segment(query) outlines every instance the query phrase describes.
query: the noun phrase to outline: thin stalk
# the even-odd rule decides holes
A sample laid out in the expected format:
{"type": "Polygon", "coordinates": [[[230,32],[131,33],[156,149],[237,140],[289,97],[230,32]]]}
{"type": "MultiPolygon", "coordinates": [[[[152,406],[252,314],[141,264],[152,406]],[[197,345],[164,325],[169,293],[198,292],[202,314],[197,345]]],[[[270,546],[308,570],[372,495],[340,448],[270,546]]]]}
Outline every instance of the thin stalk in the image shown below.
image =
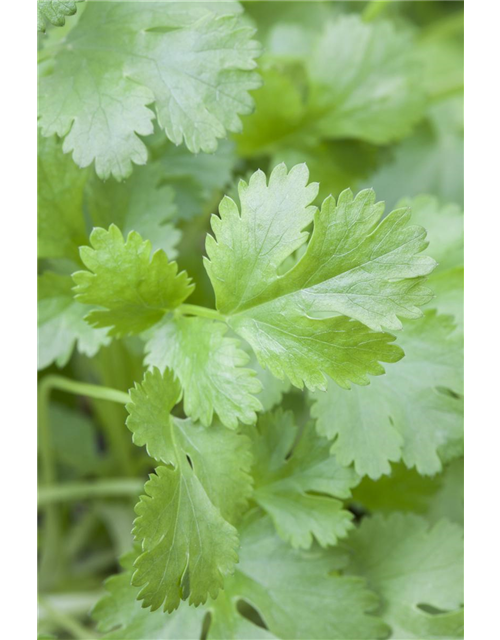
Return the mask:
{"type": "MultiPolygon", "coordinates": [[[[49,421],[49,404],[51,392],[56,389],[74,394],[88,396],[124,404],[129,401],[129,396],[124,392],[100,386],[70,380],[58,375],[48,375],[42,379],[39,385],[38,400],[38,424],[40,457],[42,465],[41,474],[41,481],[42,487],[48,489],[56,483],[56,468],[49,421]]],[[[61,558],[60,550],[61,538],[59,516],[55,502],[48,502],[44,508],[44,542],[41,555],[39,576],[41,585],[50,585],[55,579],[61,558]]]]}
{"type": "Polygon", "coordinates": [[[392,0],[372,0],[365,8],[362,13],[362,18],[364,22],[368,22],[372,21],[380,15],[386,8],[392,0]]]}
{"type": "Polygon", "coordinates": [[[178,307],[177,311],[182,314],[187,315],[191,315],[224,321],[225,317],[217,311],[212,309],[191,304],[183,304],[178,307]]]}
{"type": "Polygon", "coordinates": [[[143,487],[145,481],[129,478],[119,478],[115,479],[109,479],[91,482],[74,482],[56,485],[40,487],[38,491],[38,507],[44,507],[57,503],[91,499],[95,498],[118,497],[134,497],[138,495],[143,487]]]}
{"type": "Polygon", "coordinates": [[[44,378],[40,385],[40,389],[44,385],[51,390],[56,389],[70,393],[76,394],[123,404],[125,404],[129,401],[129,397],[127,393],[122,391],[88,383],[79,382],[56,375],[49,375],[44,378]]]}
{"type": "Polygon", "coordinates": [[[55,609],[43,598],[39,598],[39,604],[42,608],[45,615],[49,620],[59,628],[62,629],[78,640],[87,640],[98,637],[95,632],[85,627],[81,623],[71,616],[55,609]]]}

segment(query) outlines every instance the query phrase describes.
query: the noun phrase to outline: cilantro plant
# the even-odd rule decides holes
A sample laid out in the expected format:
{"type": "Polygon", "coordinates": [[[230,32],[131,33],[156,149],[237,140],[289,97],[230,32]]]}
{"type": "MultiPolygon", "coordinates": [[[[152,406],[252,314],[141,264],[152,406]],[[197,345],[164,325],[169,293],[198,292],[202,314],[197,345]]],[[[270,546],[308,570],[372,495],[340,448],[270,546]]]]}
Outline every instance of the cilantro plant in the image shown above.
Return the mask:
{"type": "Polygon", "coordinates": [[[463,636],[463,415],[462,6],[457,2],[158,2],[38,0],[39,76],[38,198],[39,454],[39,570],[40,638],[189,639],[449,639],[463,636]]]}

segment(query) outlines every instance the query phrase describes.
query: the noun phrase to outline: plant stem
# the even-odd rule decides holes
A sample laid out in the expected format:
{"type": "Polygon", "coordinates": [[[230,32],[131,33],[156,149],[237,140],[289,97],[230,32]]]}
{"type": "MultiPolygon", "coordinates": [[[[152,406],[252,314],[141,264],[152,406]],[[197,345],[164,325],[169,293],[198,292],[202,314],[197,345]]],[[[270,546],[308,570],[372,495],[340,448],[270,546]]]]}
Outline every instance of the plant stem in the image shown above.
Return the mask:
{"type": "Polygon", "coordinates": [[[362,18],[364,22],[369,22],[373,20],[379,16],[385,9],[389,5],[392,0],[372,0],[365,8],[362,13],[362,18]]]}
{"type": "Polygon", "coordinates": [[[118,390],[87,383],[79,382],[56,375],[49,375],[44,378],[40,384],[40,394],[43,388],[47,387],[49,391],[56,389],[70,393],[86,396],[98,399],[108,400],[115,403],[126,404],[129,400],[128,393],[118,390]]]}
{"type": "Polygon", "coordinates": [[[117,478],[91,482],[74,482],[50,486],[44,486],[39,488],[38,493],[38,507],[44,507],[55,503],[106,497],[133,497],[138,495],[143,487],[145,481],[128,478],[117,478]]]}
{"type": "MultiPolygon", "coordinates": [[[[38,418],[39,448],[42,465],[41,476],[42,486],[49,490],[56,481],[54,450],[52,445],[49,421],[49,404],[51,392],[56,389],[67,392],[125,404],[129,399],[128,394],[117,390],[67,379],[57,375],[48,375],[40,381],[38,395],[38,418]]],[[[49,585],[56,579],[58,567],[61,559],[60,546],[60,535],[59,516],[56,505],[52,502],[48,502],[45,507],[44,522],[44,541],[40,563],[40,585],[49,585]]]]}
{"type": "Polygon", "coordinates": [[[193,315],[207,318],[220,320],[224,321],[225,317],[217,311],[209,308],[203,307],[197,305],[187,304],[181,304],[177,310],[182,314],[189,315],[193,315]]]}
{"type": "Polygon", "coordinates": [[[49,619],[57,626],[70,634],[74,638],[81,640],[88,640],[92,637],[94,638],[98,637],[94,632],[88,629],[75,619],[69,615],[55,609],[50,605],[43,598],[39,598],[39,604],[43,609],[45,615],[49,619]]]}

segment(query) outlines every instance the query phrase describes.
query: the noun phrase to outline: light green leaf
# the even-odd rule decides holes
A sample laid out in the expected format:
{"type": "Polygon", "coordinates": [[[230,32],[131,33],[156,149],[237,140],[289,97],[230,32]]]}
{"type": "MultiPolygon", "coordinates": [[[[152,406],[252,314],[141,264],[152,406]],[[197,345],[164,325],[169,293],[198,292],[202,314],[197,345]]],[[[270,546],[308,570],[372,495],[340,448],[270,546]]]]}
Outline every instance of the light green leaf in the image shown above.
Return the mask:
{"type": "Polygon", "coordinates": [[[168,316],[154,328],[151,336],[146,345],[146,354],[145,363],[150,366],[157,367],[162,371],[167,367],[172,369],[181,382],[184,392],[184,412],[194,420],[200,420],[206,427],[212,423],[214,411],[218,415],[222,423],[230,428],[236,428],[239,421],[249,425],[256,421],[256,412],[262,409],[261,403],[252,395],[261,391],[261,384],[252,370],[244,367],[248,362],[249,356],[239,348],[239,341],[226,336],[227,328],[225,324],[202,318],[174,317],[168,316]]]}
{"type": "Polygon", "coordinates": [[[255,371],[258,379],[261,383],[262,389],[259,393],[258,398],[262,405],[263,411],[268,411],[281,401],[283,394],[291,390],[291,386],[288,380],[280,380],[275,377],[267,370],[260,366],[255,355],[248,345],[242,345],[250,354],[250,359],[247,366],[255,371]]]}
{"type": "Polygon", "coordinates": [[[419,254],[426,247],[425,232],[421,227],[408,226],[409,212],[401,209],[394,211],[381,221],[383,204],[376,204],[373,191],[362,191],[355,199],[350,191],[342,192],[337,205],[332,197],[326,199],[320,212],[310,205],[317,192],[317,184],[307,185],[308,171],[305,165],[297,165],[288,174],[285,165],[277,165],[267,183],[265,174],[258,170],[247,184],[242,181],[239,187],[241,214],[235,202],[226,197],[220,205],[220,217],[212,216],[212,228],[216,237],[207,237],[205,265],[216,294],[218,309],[226,315],[229,325],[251,345],[260,363],[281,380],[286,375],[295,386],[325,389],[327,374],[341,386],[349,387],[349,382],[368,384],[367,374],[378,375],[385,372],[379,361],[396,362],[402,354],[390,335],[372,332],[381,328],[398,329],[402,326],[398,317],[414,318],[422,315],[418,307],[431,299],[430,291],[423,286],[421,278],[435,267],[434,259],[419,254]],[[282,264],[306,242],[308,234],[303,231],[314,218],[314,230],[306,249],[294,267],[281,275],[282,264]]]}
{"type": "Polygon", "coordinates": [[[190,603],[197,605],[205,601],[208,595],[215,597],[222,586],[224,577],[233,571],[237,557],[238,539],[237,530],[227,521],[235,521],[245,506],[251,491],[251,479],[248,473],[251,465],[250,444],[247,438],[230,431],[219,425],[206,429],[191,422],[173,417],[170,412],[181,396],[181,387],[169,369],[162,375],[157,368],[145,375],[144,382],[130,391],[131,403],[126,407],[130,414],[126,424],[132,432],[135,444],[146,447],[149,455],[168,466],[160,466],[145,487],[146,491],[136,508],[138,518],[135,523],[134,534],[142,543],[143,552],[136,561],[133,583],[142,587],[139,597],[144,600],[144,606],[171,611],[179,606],[180,600],[189,598],[190,603]]]}
{"type": "Polygon", "coordinates": [[[255,513],[245,521],[241,531],[241,557],[234,576],[226,580],[225,588],[217,597],[198,609],[181,605],[178,611],[168,615],[159,611],[145,612],[135,600],[136,590],[130,584],[131,560],[128,561],[127,572],[110,579],[107,584],[108,593],[97,606],[94,613],[102,631],[117,629],[105,637],[111,639],[161,638],[167,639],[200,638],[203,614],[209,612],[208,637],[214,640],[269,640],[273,638],[291,638],[302,639],[321,638],[325,640],[370,639],[386,637],[387,628],[379,619],[369,613],[377,606],[376,596],[366,589],[364,581],[358,578],[341,576],[336,572],[346,564],[346,556],[339,549],[301,551],[293,549],[275,534],[271,521],[255,513]],[[238,603],[243,600],[257,611],[268,629],[257,626],[242,615],[238,603]],[[189,628],[191,635],[186,635],[189,628]]]}
{"type": "Polygon", "coordinates": [[[441,312],[453,315],[459,328],[463,329],[463,302],[464,226],[463,211],[458,205],[450,204],[441,204],[436,197],[422,195],[412,199],[404,199],[398,204],[410,207],[413,219],[427,229],[430,246],[430,250],[438,262],[438,266],[429,279],[429,284],[436,296],[431,304],[441,312]]]}
{"type": "Polygon", "coordinates": [[[189,589],[189,602],[196,606],[206,601],[208,595],[215,598],[224,584],[224,577],[233,572],[237,560],[238,536],[236,530],[222,518],[219,511],[210,500],[199,480],[191,469],[185,457],[174,470],[164,466],[158,467],[145,486],[146,495],[142,497],[136,508],[137,517],[133,532],[137,540],[141,540],[143,553],[136,560],[132,583],[136,586],[142,587],[138,596],[146,607],[150,606],[153,611],[161,607],[170,612],[178,607],[181,599],[187,597],[186,593],[189,589]]]}
{"type": "Polygon", "coordinates": [[[416,130],[414,135],[407,138],[394,147],[392,161],[384,165],[366,180],[366,185],[374,188],[380,197],[384,199],[391,208],[402,197],[402,184],[406,195],[412,197],[424,193],[432,194],[438,197],[444,202],[453,202],[463,205],[464,185],[463,96],[450,98],[435,105],[430,109],[427,120],[416,130]]]}
{"type": "Polygon", "coordinates": [[[76,13],[77,9],[76,3],[83,1],[81,0],[37,0],[37,30],[40,32],[44,32],[46,27],[46,22],[48,22],[55,26],[63,26],[65,23],[66,17],[74,15],[76,13]]]}
{"type": "Polygon", "coordinates": [[[83,168],[95,161],[96,171],[101,179],[112,175],[120,180],[132,173],[132,163],[145,164],[147,157],[146,147],[139,136],[153,133],[152,121],[156,114],[147,106],[154,104],[159,125],[176,145],[185,142],[191,152],[215,151],[218,138],[224,137],[227,131],[238,131],[241,126],[238,114],[250,113],[253,103],[247,91],[259,87],[254,58],[259,54],[259,45],[251,39],[252,29],[244,25],[237,15],[242,9],[237,3],[167,3],[91,2],[76,26],[69,34],[66,46],[56,55],[53,71],[41,78],[39,94],[40,125],[43,135],[57,134],[65,137],[64,150],[72,153],[76,163],[83,168]]]}
{"type": "Polygon", "coordinates": [[[108,335],[120,336],[141,332],[155,324],[163,317],[166,312],[179,306],[191,293],[194,288],[185,272],[179,272],[176,262],[169,262],[166,254],[159,249],[151,256],[152,246],[150,240],[143,241],[140,235],[134,231],[130,232],[126,242],[117,226],[111,225],[107,231],[101,228],[94,229],[90,236],[91,247],[81,247],[80,252],[81,259],[89,271],[79,271],[74,274],[76,299],[84,303],[103,306],[105,310],[92,311],[86,318],[93,327],[113,327],[108,335]]]}
{"type": "Polygon", "coordinates": [[[431,528],[425,519],[411,514],[394,514],[386,518],[380,515],[364,519],[359,529],[351,534],[348,545],[352,554],[349,572],[366,578],[370,587],[382,597],[381,617],[392,627],[392,638],[420,638],[425,637],[440,638],[463,637],[463,612],[459,608],[463,601],[463,529],[443,519],[431,528]],[[430,613],[420,607],[423,605],[441,610],[443,613],[430,613]]]}
{"type": "Polygon", "coordinates": [[[438,491],[432,497],[426,515],[431,522],[436,522],[444,517],[463,526],[464,522],[464,458],[459,458],[451,462],[445,469],[440,479],[440,486],[438,491]]]}
{"type": "Polygon", "coordinates": [[[391,23],[379,21],[368,24],[363,22],[359,15],[341,16],[334,22],[327,24],[321,37],[317,42],[307,62],[307,67],[311,83],[310,117],[316,114],[315,129],[328,137],[355,137],[379,144],[383,144],[407,135],[413,126],[423,115],[424,99],[418,66],[408,33],[401,29],[397,30],[391,23]]]}
{"type": "Polygon", "coordinates": [[[88,314],[92,307],[76,302],[73,296],[71,278],[46,271],[38,280],[38,368],[43,369],[55,362],[59,367],[65,367],[76,345],[80,352],[90,357],[94,356],[102,345],[109,344],[110,340],[107,336],[107,330],[93,328],[85,322],[84,317],[88,314]]]}
{"type": "Polygon", "coordinates": [[[178,219],[187,220],[205,213],[211,213],[215,196],[220,198],[220,192],[231,180],[232,172],[237,160],[233,143],[228,140],[220,140],[216,152],[209,154],[192,154],[184,145],[176,146],[171,143],[164,144],[154,152],[157,159],[154,163],[155,169],[162,175],[162,180],[174,187],[178,219]]]}
{"type": "Polygon", "coordinates": [[[352,514],[344,509],[341,500],[350,497],[350,490],[359,480],[353,470],[341,466],[329,452],[329,443],[315,434],[313,423],[308,423],[299,435],[292,412],[284,412],[279,408],[274,413],[262,415],[252,433],[254,441],[254,463],[255,492],[253,498],[271,517],[279,535],[295,547],[310,548],[314,538],[323,546],[334,545],[339,537],[344,537],[351,528],[352,514]]]}
{"type": "Polygon", "coordinates": [[[125,236],[132,231],[136,231],[144,238],[151,241],[153,250],[162,249],[170,259],[175,258],[177,254],[176,246],[180,239],[181,234],[171,223],[177,216],[177,208],[175,204],[175,190],[170,186],[162,183],[163,174],[158,164],[149,164],[145,167],[138,167],[127,181],[120,183],[113,181],[102,182],[94,175],[87,185],[86,192],[86,200],[90,216],[94,226],[106,228],[113,224],[119,227],[125,236]]]}
{"type": "Polygon", "coordinates": [[[463,431],[463,403],[461,398],[463,382],[463,337],[456,334],[452,319],[448,316],[440,316],[433,310],[426,312],[423,320],[406,322],[400,341],[407,355],[396,368],[364,388],[352,388],[348,394],[333,386],[324,394],[316,394],[311,414],[316,418],[319,433],[333,440],[332,450],[342,464],[348,465],[353,462],[357,473],[375,478],[390,471],[390,461],[403,460],[408,467],[416,467],[420,474],[435,474],[443,468],[438,449],[448,443],[461,440],[463,431]]]}
{"type": "Polygon", "coordinates": [[[84,189],[89,172],[77,168],[69,155],[63,155],[61,142],[54,136],[47,138],[39,136],[38,145],[38,258],[67,258],[73,260],[78,260],[78,247],[85,242],[87,235],[82,211],[83,205],[84,189]]]}
{"type": "Polygon", "coordinates": [[[242,598],[256,609],[270,631],[280,638],[323,639],[372,638],[385,637],[385,627],[379,619],[369,614],[378,605],[375,596],[366,589],[362,581],[339,575],[335,572],[344,566],[345,558],[337,549],[323,550],[316,548],[306,551],[293,549],[276,535],[271,522],[266,518],[250,517],[241,533],[242,547],[236,573],[228,582],[225,591],[232,599],[234,616],[238,615],[236,609],[236,599],[242,598]]]}
{"type": "Polygon", "coordinates": [[[437,198],[429,195],[421,195],[412,199],[408,198],[400,200],[397,207],[407,207],[411,210],[412,220],[421,225],[426,229],[429,242],[429,248],[438,265],[431,278],[447,270],[463,265],[464,259],[464,222],[463,211],[457,204],[441,204],[437,198]]]}
{"type": "Polygon", "coordinates": [[[122,558],[121,563],[125,570],[121,573],[110,578],[105,582],[107,593],[96,605],[92,613],[93,617],[97,622],[99,631],[105,633],[104,638],[108,640],[136,640],[140,638],[151,640],[192,640],[199,637],[206,611],[202,608],[189,607],[187,603],[182,603],[177,611],[173,614],[168,615],[158,611],[152,612],[148,609],[143,608],[137,598],[139,590],[131,585],[131,580],[133,572],[133,564],[139,550],[135,549],[122,558]]]}

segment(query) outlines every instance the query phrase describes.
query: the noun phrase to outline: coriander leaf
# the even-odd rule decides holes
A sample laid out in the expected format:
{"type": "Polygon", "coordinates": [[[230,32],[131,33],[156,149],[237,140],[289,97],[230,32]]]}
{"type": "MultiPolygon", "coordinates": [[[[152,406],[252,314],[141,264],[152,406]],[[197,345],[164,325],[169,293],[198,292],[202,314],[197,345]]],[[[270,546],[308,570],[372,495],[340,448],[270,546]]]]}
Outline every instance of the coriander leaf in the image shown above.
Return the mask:
{"type": "Polygon", "coordinates": [[[74,15],[76,13],[77,9],[76,3],[83,0],[37,0],[37,30],[40,32],[44,32],[46,27],[46,22],[50,22],[53,26],[64,26],[66,17],[74,15]]]}
{"type": "Polygon", "coordinates": [[[379,21],[368,24],[363,22],[360,16],[353,15],[340,17],[327,25],[307,61],[307,67],[311,83],[310,108],[310,117],[314,118],[315,130],[328,137],[354,137],[378,144],[383,144],[407,135],[423,114],[424,100],[418,64],[409,40],[408,33],[398,30],[389,22],[379,21]]]}
{"type": "Polygon", "coordinates": [[[441,312],[453,315],[459,328],[463,331],[463,325],[464,229],[463,211],[458,205],[450,204],[441,204],[436,197],[422,195],[412,199],[405,199],[400,201],[400,205],[411,207],[413,219],[427,229],[431,252],[438,262],[438,267],[429,278],[429,284],[436,296],[432,304],[441,312]]]}
{"type": "Polygon", "coordinates": [[[444,520],[430,527],[424,518],[410,514],[396,514],[386,517],[378,515],[363,520],[359,529],[351,534],[348,544],[351,555],[350,573],[366,577],[368,583],[382,598],[381,616],[392,627],[392,638],[416,638],[429,637],[438,638],[461,637],[463,612],[459,607],[463,602],[463,531],[461,527],[444,520]],[[431,614],[421,608],[422,604],[445,612],[431,614]]]}
{"type": "MultiPolygon", "coordinates": [[[[270,632],[281,638],[323,639],[372,638],[385,637],[385,627],[379,619],[369,614],[378,604],[373,594],[366,589],[362,581],[339,575],[335,572],[345,564],[344,556],[337,549],[321,550],[317,548],[307,551],[293,549],[276,535],[270,520],[254,514],[247,521],[241,533],[241,546],[240,560],[234,576],[228,581],[224,593],[231,597],[233,609],[233,617],[237,616],[236,603],[237,598],[242,598],[257,610],[270,632]]],[[[214,607],[214,617],[217,617],[217,600],[214,607]]]]}
{"type": "Polygon", "coordinates": [[[373,187],[391,208],[401,197],[401,185],[404,185],[404,193],[408,196],[416,196],[423,193],[431,193],[446,202],[455,202],[463,206],[464,190],[464,178],[463,97],[452,97],[433,106],[429,111],[426,121],[417,128],[414,135],[405,139],[395,146],[392,152],[392,160],[378,169],[366,181],[366,185],[373,187]]]}
{"type": "Polygon", "coordinates": [[[390,471],[390,461],[403,460],[408,467],[416,467],[419,473],[432,475],[441,470],[442,464],[438,449],[450,442],[461,440],[463,429],[462,375],[463,359],[463,340],[461,335],[457,335],[452,318],[436,314],[436,310],[428,310],[423,320],[406,322],[400,341],[406,355],[395,371],[389,370],[386,375],[372,382],[368,387],[351,389],[347,394],[332,385],[325,394],[316,394],[312,414],[317,420],[318,433],[334,440],[332,451],[343,465],[354,463],[357,473],[376,479],[390,471]]]}
{"type": "Polygon", "coordinates": [[[182,603],[177,611],[173,614],[168,615],[158,611],[152,612],[148,609],[143,608],[137,599],[138,589],[131,585],[134,561],[139,549],[130,552],[120,560],[125,571],[106,580],[105,585],[107,593],[97,604],[93,610],[92,615],[98,624],[98,630],[105,633],[104,638],[108,640],[136,640],[140,638],[151,640],[192,640],[199,637],[206,611],[202,608],[189,607],[187,603],[182,603]]]}
{"type": "Polygon", "coordinates": [[[200,636],[203,614],[209,611],[208,638],[220,640],[237,640],[283,638],[309,639],[322,638],[326,640],[369,639],[386,637],[387,628],[380,619],[369,613],[377,606],[376,596],[366,589],[364,581],[358,578],[340,576],[337,571],[346,565],[346,555],[338,549],[294,550],[277,536],[269,519],[254,512],[245,521],[241,530],[241,557],[234,576],[227,579],[224,591],[220,592],[216,600],[209,600],[205,606],[198,609],[181,605],[178,611],[168,615],[160,611],[146,613],[134,599],[137,591],[130,583],[132,559],[127,560],[126,572],[112,578],[106,585],[109,593],[97,605],[94,614],[102,631],[117,629],[104,638],[158,638],[176,640],[183,637],[196,638],[200,636]],[[237,603],[242,600],[252,606],[261,617],[268,630],[257,626],[242,616],[237,603]]]}
{"type": "Polygon", "coordinates": [[[152,152],[156,158],[154,165],[162,176],[162,180],[175,189],[175,202],[177,206],[177,219],[188,220],[206,213],[211,213],[214,197],[220,197],[219,193],[230,181],[233,169],[236,163],[236,157],[233,143],[227,140],[220,140],[216,152],[209,154],[192,154],[184,145],[176,146],[169,142],[152,152]]]}
{"type": "Polygon", "coordinates": [[[344,537],[351,528],[352,514],[344,509],[342,503],[338,498],[344,499],[350,497],[350,490],[359,480],[354,471],[338,464],[335,458],[330,455],[328,442],[315,434],[313,423],[308,423],[300,435],[292,413],[279,409],[272,413],[262,415],[252,433],[254,441],[254,463],[255,490],[253,498],[271,517],[279,535],[295,547],[310,548],[314,537],[323,546],[334,545],[339,537],[344,537]]]}
{"type": "Polygon", "coordinates": [[[223,577],[233,571],[237,557],[238,537],[236,529],[228,522],[237,520],[251,492],[251,479],[248,472],[251,464],[250,444],[248,439],[216,424],[208,429],[171,416],[170,412],[181,397],[181,386],[168,369],[162,376],[158,369],[146,373],[143,383],[130,391],[131,402],[126,406],[130,415],[126,424],[132,432],[135,444],[146,447],[149,455],[168,466],[159,466],[145,487],[146,493],[136,507],[138,517],[135,523],[134,534],[142,542],[143,552],[136,561],[133,583],[142,587],[139,598],[144,600],[144,606],[171,611],[179,606],[180,599],[189,597],[190,603],[197,605],[206,600],[208,594],[215,598],[223,583],[223,577]]]}
{"type": "Polygon", "coordinates": [[[432,497],[430,501],[426,516],[431,522],[437,522],[444,517],[463,526],[464,522],[464,457],[454,460],[446,467],[443,473],[440,477],[440,486],[438,490],[432,497]]]}
{"type": "Polygon", "coordinates": [[[201,318],[172,317],[168,316],[152,330],[152,334],[146,345],[146,364],[164,370],[167,366],[178,376],[184,391],[184,412],[194,420],[200,420],[206,427],[211,424],[215,411],[225,426],[235,429],[240,421],[246,424],[253,424],[256,419],[256,412],[262,409],[261,403],[252,395],[261,391],[261,385],[253,370],[244,367],[248,362],[249,356],[239,348],[239,341],[226,336],[227,328],[225,324],[201,318]]]}
{"type": "Polygon", "coordinates": [[[163,606],[164,611],[171,611],[177,608],[189,584],[189,602],[196,606],[206,601],[208,595],[215,598],[224,583],[224,577],[232,572],[237,561],[238,536],[236,530],[222,518],[219,511],[209,499],[196,475],[189,469],[189,462],[185,459],[173,470],[165,466],[158,467],[145,486],[146,495],[142,496],[136,508],[137,517],[133,532],[136,539],[141,540],[143,552],[136,560],[132,583],[136,586],[142,587],[138,596],[146,607],[150,607],[153,611],[163,606]]]}
{"type": "Polygon", "coordinates": [[[229,325],[251,345],[260,363],[281,380],[286,375],[295,386],[325,389],[327,374],[341,386],[349,387],[349,382],[368,384],[367,374],[378,375],[385,372],[379,361],[392,362],[399,360],[402,354],[390,335],[372,332],[381,328],[400,329],[402,324],[397,316],[414,318],[422,315],[418,307],[431,299],[430,291],[423,286],[421,276],[430,273],[436,264],[430,257],[419,255],[426,246],[425,231],[420,227],[408,226],[409,212],[401,209],[394,211],[381,221],[383,204],[376,204],[373,191],[363,191],[354,198],[350,191],[342,192],[337,204],[332,197],[326,199],[320,212],[310,205],[317,192],[317,184],[307,186],[308,172],[306,165],[297,165],[288,174],[285,165],[278,165],[273,171],[267,184],[265,173],[255,172],[248,183],[240,182],[241,214],[234,200],[225,197],[220,206],[220,218],[212,215],[212,227],[215,237],[208,236],[206,246],[208,256],[205,265],[216,294],[218,309],[226,315],[229,325]],[[306,249],[293,268],[281,275],[280,266],[308,240],[305,229],[314,217],[314,230],[306,249]]]}
{"type": "Polygon", "coordinates": [[[243,24],[237,15],[242,9],[237,3],[153,3],[95,2],[88,5],[79,22],[67,37],[67,44],[56,56],[52,72],[41,78],[39,91],[40,123],[43,135],[57,134],[65,137],[64,151],[71,152],[77,165],[84,167],[95,161],[96,171],[101,179],[112,175],[120,180],[131,174],[132,163],[145,164],[147,157],[146,147],[139,136],[153,133],[152,121],[156,114],[147,106],[154,104],[159,125],[176,145],[185,142],[191,152],[216,150],[218,139],[242,127],[237,114],[251,112],[253,102],[247,92],[260,86],[259,78],[253,70],[260,46],[251,39],[253,30],[243,24]]]}
{"type": "Polygon", "coordinates": [[[68,155],[64,155],[60,141],[54,136],[48,138],[38,137],[38,258],[67,258],[73,260],[78,260],[78,247],[85,242],[87,235],[82,211],[85,185],[87,180],[87,171],[83,171],[76,166],[68,155]]]}
{"type": "Polygon", "coordinates": [[[262,389],[259,393],[258,398],[262,405],[263,411],[268,411],[281,402],[283,394],[289,392],[291,387],[287,380],[280,380],[275,377],[267,370],[260,366],[255,355],[248,345],[242,345],[250,354],[250,360],[247,366],[256,372],[257,377],[261,384],[262,389]]]}
{"type": "Polygon", "coordinates": [[[94,226],[107,228],[113,223],[120,228],[125,236],[132,231],[139,233],[142,237],[151,241],[153,250],[161,249],[171,258],[175,258],[177,254],[176,246],[180,239],[180,233],[171,223],[177,216],[177,208],[175,204],[175,190],[170,186],[162,183],[163,174],[158,164],[149,164],[144,167],[138,167],[127,181],[120,183],[113,181],[102,182],[95,175],[89,180],[86,190],[86,200],[90,216],[94,226]]]}
{"type": "Polygon", "coordinates": [[[143,331],[158,322],[166,312],[179,306],[191,293],[194,288],[185,272],[179,272],[176,262],[169,262],[165,253],[159,249],[151,256],[152,242],[142,240],[141,236],[135,231],[129,233],[126,242],[117,226],[112,224],[107,231],[101,228],[94,229],[90,236],[91,247],[81,247],[80,254],[82,261],[89,271],[79,271],[74,274],[76,299],[84,303],[104,306],[105,310],[92,311],[87,317],[88,322],[94,327],[113,327],[108,335],[122,336],[143,331]]]}
{"type": "Polygon", "coordinates": [[[75,301],[73,295],[71,278],[46,271],[38,280],[38,368],[43,369],[55,362],[59,367],[66,366],[76,344],[79,352],[91,357],[95,355],[102,345],[109,344],[110,339],[107,335],[107,330],[91,328],[83,318],[88,314],[91,307],[75,301]]]}
{"type": "Polygon", "coordinates": [[[457,204],[441,204],[437,198],[429,195],[420,195],[412,199],[408,198],[400,200],[397,207],[407,207],[411,210],[412,220],[426,229],[429,242],[429,248],[438,263],[437,268],[430,277],[430,282],[436,275],[464,264],[464,222],[463,211],[457,204]]]}

